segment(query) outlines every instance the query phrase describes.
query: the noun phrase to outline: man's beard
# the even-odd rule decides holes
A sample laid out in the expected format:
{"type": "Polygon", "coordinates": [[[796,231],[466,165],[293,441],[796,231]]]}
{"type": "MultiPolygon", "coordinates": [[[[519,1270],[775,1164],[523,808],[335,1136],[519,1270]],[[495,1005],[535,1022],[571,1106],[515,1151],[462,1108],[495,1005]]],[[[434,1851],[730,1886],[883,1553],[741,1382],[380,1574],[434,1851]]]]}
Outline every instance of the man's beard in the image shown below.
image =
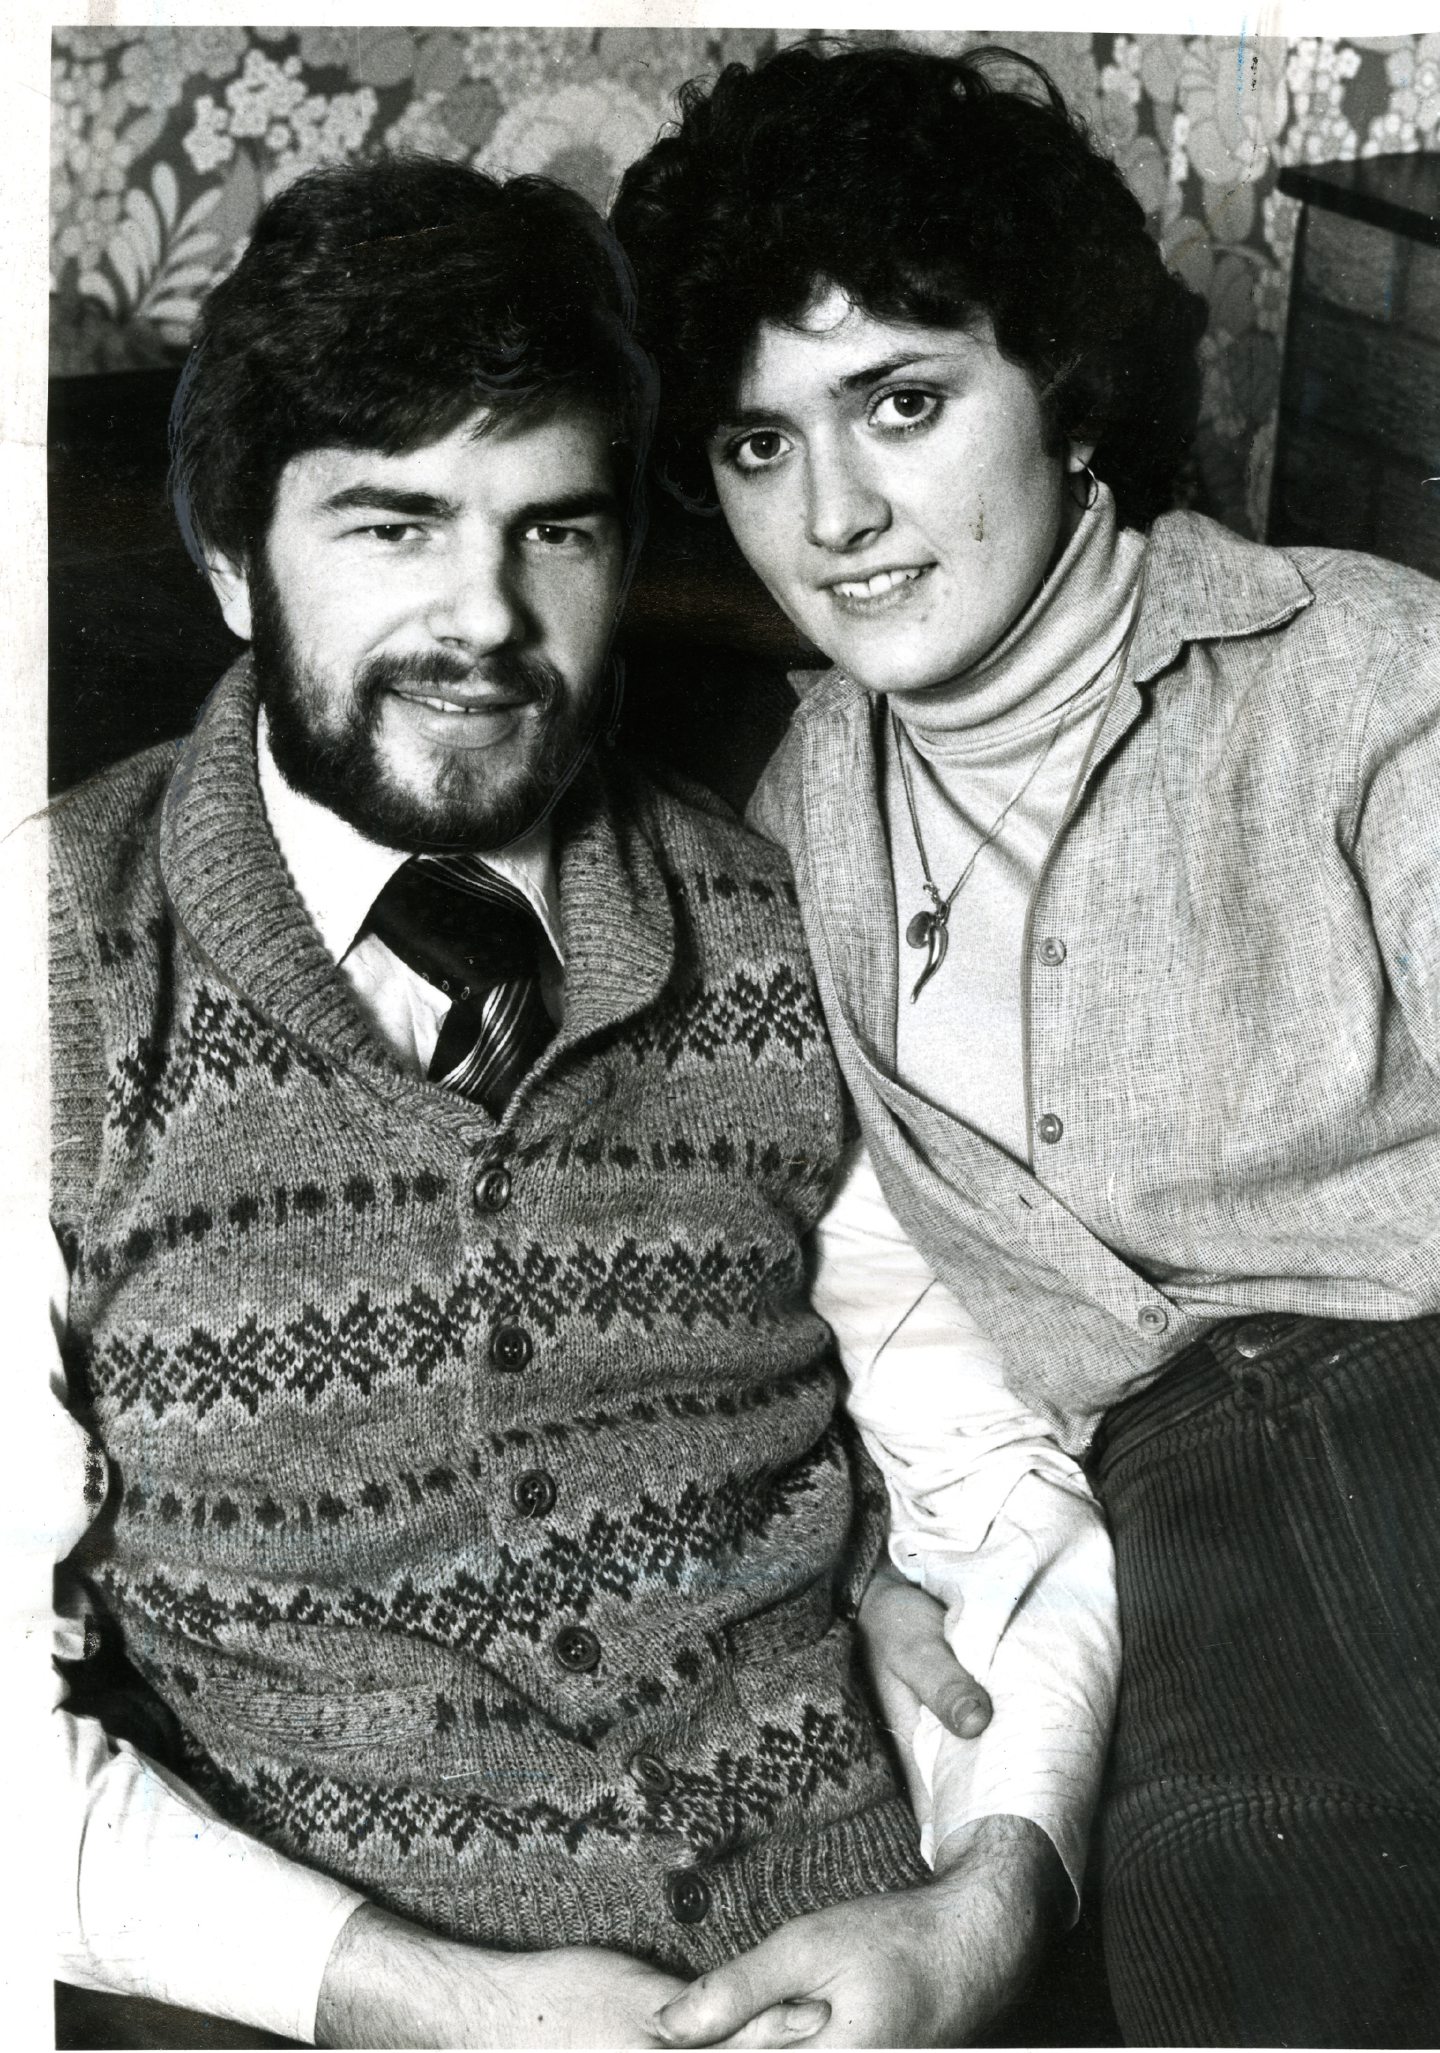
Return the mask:
{"type": "Polygon", "coordinates": [[[477,663],[443,647],[407,656],[379,654],[362,663],[351,681],[351,698],[325,730],[314,719],[324,691],[297,653],[268,565],[259,563],[251,579],[253,664],[274,760],[291,786],[334,812],[371,840],[409,851],[501,848],[537,824],[577,769],[597,731],[596,691],[570,691],[554,664],[522,651],[498,650],[477,663]],[[395,687],[437,689],[478,679],[535,708],[527,760],[517,772],[513,751],[498,780],[492,750],[460,750],[437,764],[429,790],[419,794],[398,782],[383,760],[379,737],[385,694],[395,687]]]}

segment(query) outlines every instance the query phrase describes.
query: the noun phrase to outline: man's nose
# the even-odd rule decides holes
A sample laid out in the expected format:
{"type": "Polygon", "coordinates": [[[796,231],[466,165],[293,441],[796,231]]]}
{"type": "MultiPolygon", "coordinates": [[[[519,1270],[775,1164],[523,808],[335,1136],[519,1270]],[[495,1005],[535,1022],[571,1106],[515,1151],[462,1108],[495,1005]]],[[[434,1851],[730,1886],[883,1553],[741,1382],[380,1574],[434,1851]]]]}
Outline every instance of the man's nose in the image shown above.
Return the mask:
{"type": "Polygon", "coordinates": [[[511,563],[503,550],[456,550],[446,566],[430,605],[428,624],[435,639],[481,653],[524,640],[528,620],[511,563]]]}
{"type": "Polygon", "coordinates": [[[807,466],[807,535],[813,544],[830,552],[852,550],[889,525],[890,512],[886,498],[870,475],[862,455],[841,445],[811,449],[807,466]]]}

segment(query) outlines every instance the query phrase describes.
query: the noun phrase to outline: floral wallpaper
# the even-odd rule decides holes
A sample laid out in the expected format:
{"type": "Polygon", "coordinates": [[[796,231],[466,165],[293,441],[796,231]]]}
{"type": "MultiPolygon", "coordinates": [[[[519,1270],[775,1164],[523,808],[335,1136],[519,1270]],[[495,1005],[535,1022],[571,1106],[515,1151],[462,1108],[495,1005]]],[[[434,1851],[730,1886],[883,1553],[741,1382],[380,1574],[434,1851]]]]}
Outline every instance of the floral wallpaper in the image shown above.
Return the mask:
{"type": "MultiPolygon", "coordinates": [[[[776,31],[663,28],[295,29],[287,28],[57,28],[53,48],[52,239],[52,369],[62,375],[165,363],[182,353],[200,295],[236,260],[263,200],[314,163],[387,147],[435,151],[503,174],[543,169],[605,204],[624,165],[652,141],[684,79],[774,47],[776,31]]],[[[998,39],[1039,59],[1119,162],[1171,264],[1208,297],[1211,313],[1196,484],[1198,501],[1243,531],[1261,532],[1268,489],[1283,333],[1298,206],[1275,189],[1279,167],[1440,146],[1440,35],[1250,42],[1204,37],[1008,33],[1004,34],[897,32],[902,40],[950,49],[998,39]]]]}

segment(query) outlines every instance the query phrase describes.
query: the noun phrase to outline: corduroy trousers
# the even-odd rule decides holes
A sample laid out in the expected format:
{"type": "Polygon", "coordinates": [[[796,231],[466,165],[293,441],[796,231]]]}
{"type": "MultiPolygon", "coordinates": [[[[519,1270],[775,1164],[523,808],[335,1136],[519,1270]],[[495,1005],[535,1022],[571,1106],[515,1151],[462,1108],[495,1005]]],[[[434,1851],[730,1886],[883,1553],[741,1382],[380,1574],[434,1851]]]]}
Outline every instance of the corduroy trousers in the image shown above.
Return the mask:
{"type": "Polygon", "coordinates": [[[1115,2007],[1128,2042],[1314,2046],[1440,2046],[1440,1317],[1387,1325],[1268,1317],[1228,1323],[1185,1352],[1155,1385],[1108,1416],[1093,1467],[1116,1544],[1125,1667],[1099,1853],[1106,1954],[1115,2007]]]}

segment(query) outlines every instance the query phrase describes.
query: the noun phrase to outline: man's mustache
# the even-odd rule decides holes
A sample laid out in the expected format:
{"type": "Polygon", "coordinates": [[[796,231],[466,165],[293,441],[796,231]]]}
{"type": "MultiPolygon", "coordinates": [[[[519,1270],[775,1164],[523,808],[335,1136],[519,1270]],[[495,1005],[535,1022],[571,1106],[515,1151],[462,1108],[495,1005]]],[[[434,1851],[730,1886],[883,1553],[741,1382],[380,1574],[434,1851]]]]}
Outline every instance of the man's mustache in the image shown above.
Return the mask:
{"type": "Polygon", "coordinates": [[[446,648],[405,654],[381,652],[364,663],[357,674],[358,697],[368,713],[383,692],[399,688],[458,686],[479,686],[502,692],[509,699],[532,702],[545,709],[558,701],[564,692],[564,679],[557,667],[542,657],[523,651],[498,649],[478,661],[446,648]]]}

